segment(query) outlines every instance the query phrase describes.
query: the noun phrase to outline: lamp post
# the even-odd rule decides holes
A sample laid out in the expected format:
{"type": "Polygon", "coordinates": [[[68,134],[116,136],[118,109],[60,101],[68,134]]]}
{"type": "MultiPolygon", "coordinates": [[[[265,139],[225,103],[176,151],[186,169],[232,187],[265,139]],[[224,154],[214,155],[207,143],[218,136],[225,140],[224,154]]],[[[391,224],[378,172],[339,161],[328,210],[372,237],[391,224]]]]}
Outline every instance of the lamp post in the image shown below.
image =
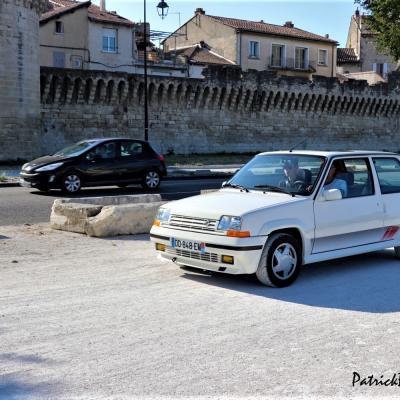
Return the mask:
{"type": "MultiPolygon", "coordinates": [[[[144,36],[143,34],[144,42],[144,137],[145,141],[148,141],[148,132],[149,128],[148,113],[148,85],[147,62],[147,33],[146,10],[146,0],[144,0],[144,36]]],[[[163,19],[167,16],[169,7],[167,3],[163,0],[161,0],[157,6],[157,11],[159,16],[163,19]]]]}

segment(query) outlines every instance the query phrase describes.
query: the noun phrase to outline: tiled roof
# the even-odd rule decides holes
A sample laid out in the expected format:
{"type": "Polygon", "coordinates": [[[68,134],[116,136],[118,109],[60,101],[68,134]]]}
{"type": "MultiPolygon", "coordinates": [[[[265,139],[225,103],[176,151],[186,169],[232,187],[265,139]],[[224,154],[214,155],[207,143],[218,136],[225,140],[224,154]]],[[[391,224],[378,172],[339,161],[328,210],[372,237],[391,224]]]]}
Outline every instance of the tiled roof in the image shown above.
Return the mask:
{"type": "Polygon", "coordinates": [[[101,11],[99,7],[93,4],[89,1],[84,2],[80,2],[71,0],[50,0],[50,4],[53,8],[52,10],[42,14],[40,21],[42,22],[46,21],[51,18],[60,16],[64,13],[71,11],[84,6],[88,6],[88,18],[94,22],[98,22],[122,25],[127,26],[134,26],[134,22],[131,21],[113,12],[107,11],[101,11]]]}
{"type": "MultiPolygon", "coordinates": [[[[66,3],[64,6],[64,4],[59,6],[54,4],[50,3],[54,8],[42,14],[40,18],[40,23],[43,23],[53,18],[62,16],[62,15],[80,8],[87,7],[91,6],[90,5],[90,1],[82,2],[73,2],[69,1],[68,4],[66,1],[62,0],[62,3],[66,3]]],[[[61,3],[61,0],[58,0],[57,3],[61,3]]]]}
{"type": "Polygon", "coordinates": [[[172,55],[173,53],[187,57],[189,63],[194,64],[199,64],[203,65],[207,64],[230,65],[237,65],[232,61],[227,59],[213,52],[207,45],[196,44],[189,47],[181,48],[168,52],[167,55],[172,55]]]}
{"type": "Polygon", "coordinates": [[[345,63],[357,63],[360,61],[358,57],[355,52],[355,49],[351,48],[338,48],[337,51],[337,62],[338,64],[345,63]]]}
{"type": "Polygon", "coordinates": [[[257,22],[245,20],[221,17],[208,15],[208,17],[215,19],[221,22],[226,25],[239,30],[274,35],[291,37],[308,40],[327,42],[333,44],[338,43],[331,39],[294,27],[275,25],[262,22],[257,22]]]}
{"type": "Polygon", "coordinates": [[[95,5],[91,4],[89,7],[89,19],[94,21],[108,23],[123,25],[128,26],[135,26],[134,22],[131,21],[115,13],[109,11],[105,12],[101,11],[99,7],[95,5]]]}

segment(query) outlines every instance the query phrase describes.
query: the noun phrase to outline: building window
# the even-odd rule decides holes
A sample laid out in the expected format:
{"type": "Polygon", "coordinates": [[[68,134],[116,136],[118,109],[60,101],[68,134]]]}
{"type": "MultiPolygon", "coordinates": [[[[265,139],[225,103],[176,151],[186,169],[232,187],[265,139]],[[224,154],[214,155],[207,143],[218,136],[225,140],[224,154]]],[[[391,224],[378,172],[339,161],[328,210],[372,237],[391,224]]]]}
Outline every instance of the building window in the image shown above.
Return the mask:
{"type": "Polygon", "coordinates": [[[63,34],[64,32],[64,26],[62,21],[55,21],[55,33],[59,34],[63,34]]]}
{"type": "Polygon", "coordinates": [[[257,41],[250,41],[249,44],[249,58],[259,58],[259,42],[257,41]]]}
{"type": "Polygon", "coordinates": [[[271,66],[276,67],[283,67],[285,63],[284,61],[285,53],[285,46],[283,45],[279,45],[273,44],[272,47],[271,66]]]}
{"type": "Polygon", "coordinates": [[[373,70],[378,73],[381,77],[386,78],[388,71],[388,64],[386,63],[378,63],[373,65],[373,70]]]}
{"type": "Polygon", "coordinates": [[[103,31],[102,46],[102,50],[105,52],[116,53],[117,51],[117,32],[115,29],[111,29],[105,28],[103,31]]]}
{"type": "Polygon", "coordinates": [[[295,68],[298,69],[307,69],[308,67],[308,50],[307,48],[303,48],[297,47],[295,50],[295,68]]]}
{"type": "Polygon", "coordinates": [[[323,49],[319,49],[318,54],[318,65],[322,65],[326,66],[328,63],[328,51],[323,49]]]}
{"type": "Polygon", "coordinates": [[[65,53],[61,52],[53,52],[53,67],[58,68],[65,68],[65,53]]]}

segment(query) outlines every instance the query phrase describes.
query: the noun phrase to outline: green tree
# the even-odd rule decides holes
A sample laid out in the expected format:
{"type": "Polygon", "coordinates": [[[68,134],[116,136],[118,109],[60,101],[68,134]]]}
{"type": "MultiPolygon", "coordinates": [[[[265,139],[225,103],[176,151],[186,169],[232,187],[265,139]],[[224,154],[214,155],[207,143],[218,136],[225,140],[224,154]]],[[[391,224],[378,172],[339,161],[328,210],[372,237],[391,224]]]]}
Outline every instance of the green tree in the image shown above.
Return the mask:
{"type": "Polygon", "coordinates": [[[396,60],[400,60],[400,0],[355,0],[355,3],[360,4],[368,13],[366,20],[366,22],[370,29],[377,34],[377,44],[379,50],[392,56],[396,60]]]}

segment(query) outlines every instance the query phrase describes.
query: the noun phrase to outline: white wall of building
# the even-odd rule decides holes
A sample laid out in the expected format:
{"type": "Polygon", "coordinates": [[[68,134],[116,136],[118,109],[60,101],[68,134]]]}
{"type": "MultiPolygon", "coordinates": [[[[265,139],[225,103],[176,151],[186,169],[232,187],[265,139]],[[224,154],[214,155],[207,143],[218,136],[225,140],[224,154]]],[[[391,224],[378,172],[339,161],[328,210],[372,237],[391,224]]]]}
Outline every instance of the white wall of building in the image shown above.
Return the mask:
{"type": "Polygon", "coordinates": [[[93,22],[89,23],[88,46],[90,53],[90,63],[88,67],[90,69],[97,69],[128,72],[133,73],[133,65],[137,58],[137,52],[133,29],[132,27],[127,27],[120,25],[105,24],[93,22]],[[108,52],[103,50],[103,36],[106,29],[110,29],[115,30],[116,38],[116,52],[108,52]]]}

